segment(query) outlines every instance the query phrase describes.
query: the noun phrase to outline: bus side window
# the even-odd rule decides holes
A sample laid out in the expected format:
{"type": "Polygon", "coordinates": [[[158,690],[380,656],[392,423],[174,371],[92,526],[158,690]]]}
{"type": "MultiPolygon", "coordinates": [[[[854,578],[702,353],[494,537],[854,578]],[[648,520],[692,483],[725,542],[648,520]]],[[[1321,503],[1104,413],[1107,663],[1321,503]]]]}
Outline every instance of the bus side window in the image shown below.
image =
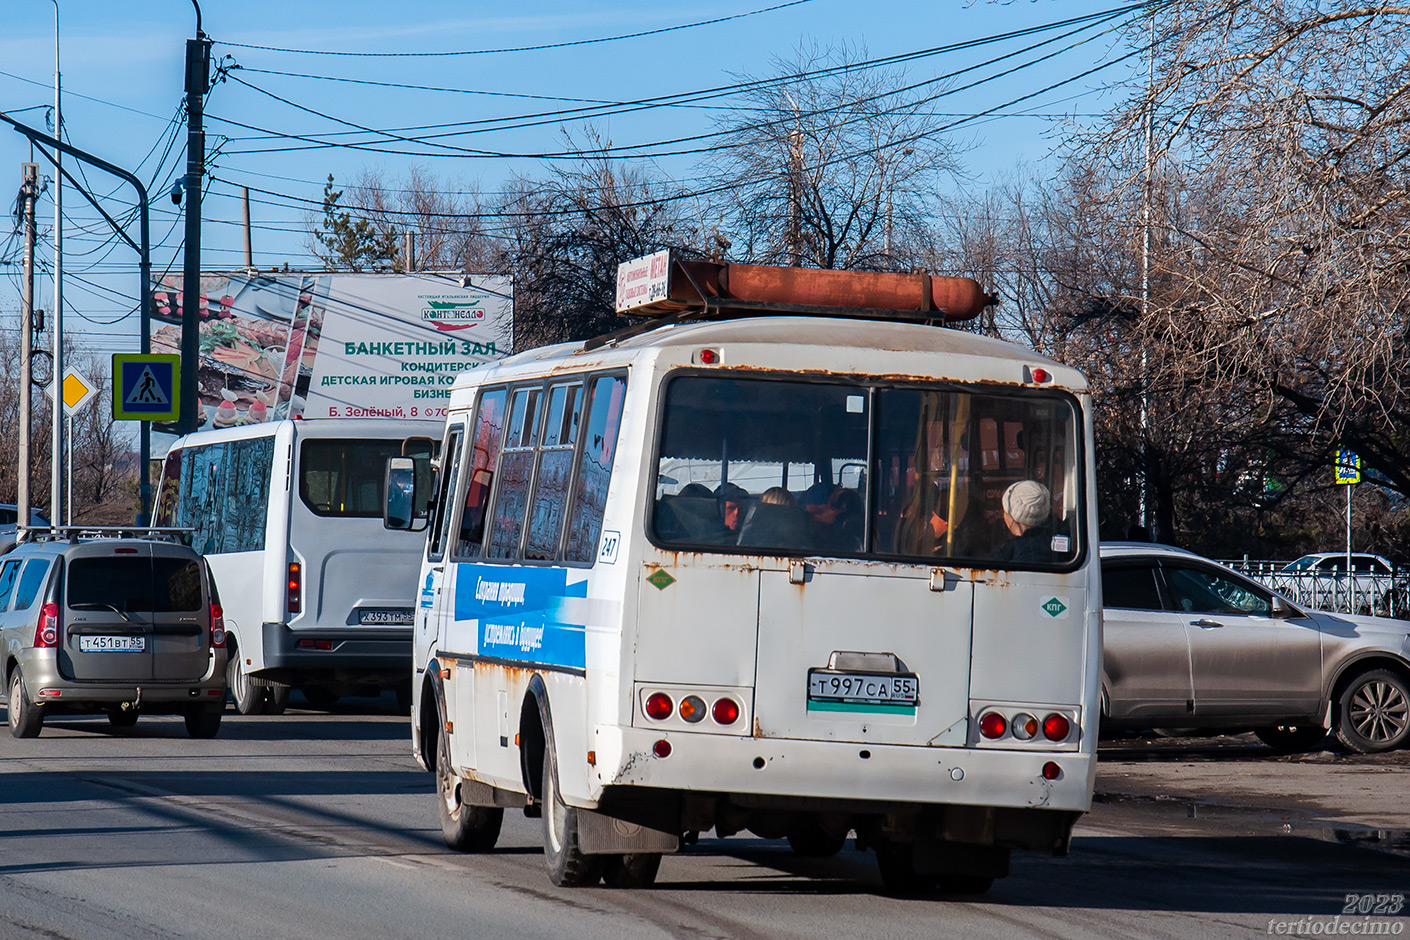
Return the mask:
{"type": "Polygon", "coordinates": [[[181,473],[182,457],[185,452],[181,450],[171,450],[163,462],[162,476],[159,482],[153,512],[153,525],[160,527],[173,527],[182,525],[178,511],[178,502],[181,491],[181,473]]]}
{"type": "Polygon", "coordinates": [[[482,394],[470,441],[471,453],[468,478],[454,555],[455,559],[471,559],[480,557],[483,540],[485,519],[495,472],[501,447],[506,392],[503,388],[482,394]]]}
{"type": "Polygon", "coordinates": [[[512,394],[503,452],[499,464],[498,482],[490,528],[487,557],[497,559],[512,559],[518,556],[520,542],[525,523],[536,451],[542,388],[537,387],[516,388],[512,394]]]}
{"type": "Polygon", "coordinates": [[[435,500],[435,514],[428,533],[427,556],[429,560],[436,561],[442,558],[458,480],[461,453],[462,425],[454,425],[442,450],[444,471],[439,475],[440,488],[435,500]]]}
{"type": "Polygon", "coordinates": [[[529,560],[552,561],[557,554],[567,500],[574,445],[576,444],[582,386],[578,384],[553,385],[549,391],[548,408],[530,510],[524,557],[529,560]]]}
{"type": "Polygon", "coordinates": [[[605,502],[615,453],[626,383],[625,376],[604,376],[593,380],[581,458],[574,477],[572,502],[568,513],[570,522],[564,560],[568,562],[595,562],[602,527],[605,502]]]}

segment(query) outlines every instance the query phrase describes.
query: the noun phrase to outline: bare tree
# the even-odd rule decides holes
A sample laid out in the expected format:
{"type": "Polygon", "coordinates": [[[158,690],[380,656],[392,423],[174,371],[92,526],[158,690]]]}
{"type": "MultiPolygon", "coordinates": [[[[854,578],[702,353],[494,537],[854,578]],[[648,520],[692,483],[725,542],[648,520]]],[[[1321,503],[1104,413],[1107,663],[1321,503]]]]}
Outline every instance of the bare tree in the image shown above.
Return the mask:
{"type": "Polygon", "coordinates": [[[722,213],[734,257],[754,262],[833,268],[895,269],[912,267],[915,260],[901,250],[928,226],[941,179],[959,173],[958,145],[940,131],[932,108],[933,86],[905,89],[903,72],[864,67],[861,49],[821,49],[815,46],[799,50],[793,62],[776,61],[776,75],[758,80],[744,97],[748,108],[724,124],[720,151],[711,159],[712,189],[724,190],[722,213]]]}

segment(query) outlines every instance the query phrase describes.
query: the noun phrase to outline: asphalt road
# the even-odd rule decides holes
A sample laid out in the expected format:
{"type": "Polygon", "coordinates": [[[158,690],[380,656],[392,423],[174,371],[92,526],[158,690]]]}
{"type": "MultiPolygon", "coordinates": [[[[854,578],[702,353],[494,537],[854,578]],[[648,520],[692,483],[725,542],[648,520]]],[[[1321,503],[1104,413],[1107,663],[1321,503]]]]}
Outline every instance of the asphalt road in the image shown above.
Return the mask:
{"type": "MultiPolygon", "coordinates": [[[[114,732],[103,718],[51,719],[39,740],[0,739],[0,939],[91,940],[106,938],[358,938],[647,937],[812,940],[821,937],[1241,937],[1279,935],[1279,924],[1336,923],[1348,892],[1410,895],[1405,833],[1337,820],[1335,802],[1364,803],[1372,789],[1388,789],[1387,808],[1402,803],[1407,755],[1353,760],[1375,772],[1375,786],[1302,798],[1288,791],[1289,767],[1311,767],[1304,778],[1319,780],[1350,765],[1330,755],[1288,762],[1245,740],[1224,748],[1189,742],[1123,745],[1103,751],[1102,794],[1065,859],[1014,855],[1013,874],[981,898],[893,899],[882,894],[872,856],[848,849],[831,860],[795,859],[785,843],[747,837],[707,840],[665,860],[655,890],[554,889],[544,873],[538,822],[509,812],[499,849],[485,856],[450,853],[440,840],[431,779],[410,758],[405,722],[388,698],[352,700],[333,715],[292,709],[284,717],[226,717],[218,739],[191,741],[179,719],[145,718],[131,731],[114,732]],[[1231,797],[1229,779],[1266,781],[1231,797]]],[[[1404,911],[1384,923],[1410,930],[1404,911]]]]}

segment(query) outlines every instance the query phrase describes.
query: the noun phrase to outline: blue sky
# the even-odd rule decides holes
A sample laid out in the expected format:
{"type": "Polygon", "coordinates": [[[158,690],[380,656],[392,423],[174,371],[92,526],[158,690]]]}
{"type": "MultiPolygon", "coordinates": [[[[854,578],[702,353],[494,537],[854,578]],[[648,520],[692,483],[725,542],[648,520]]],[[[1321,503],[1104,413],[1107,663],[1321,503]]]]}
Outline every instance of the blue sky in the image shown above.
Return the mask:
{"type": "MultiPolygon", "coordinates": [[[[587,101],[626,101],[720,86],[773,73],[775,58],[790,58],[801,43],[857,44],[872,58],[931,49],[1115,8],[1121,4],[1072,0],[947,3],[904,0],[805,0],[768,11],[783,0],[723,0],[711,5],[623,0],[609,3],[527,2],[513,7],[439,1],[404,4],[320,0],[208,2],[201,9],[216,61],[240,67],[208,96],[208,148],[215,151],[203,226],[203,268],[234,269],[243,261],[239,186],[270,192],[252,192],[254,260],[260,267],[314,265],[303,234],[330,171],[343,183],[366,167],[395,180],[416,164],[449,188],[497,192],[510,173],[540,174],[545,164],[535,157],[464,157],[457,147],[511,155],[561,150],[563,127],[581,137],[581,123],[551,118],[538,126],[449,137],[436,155],[414,156],[300,144],[286,136],[355,131],[338,140],[374,140],[351,124],[418,138],[426,125],[464,123],[580,107],[587,101]],[[448,56],[396,57],[366,54],[482,51],[558,45],[554,48],[448,56]],[[660,30],[652,35],[602,42],[589,40],[660,30]],[[735,17],[722,22],[670,30],[718,17],[735,17]],[[306,52],[278,52],[249,46],[277,46],[306,52]],[[393,88],[392,83],[451,90],[393,88]]],[[[182,227],[166,194],[174,174],[184,173],[184,127],[178,124],[185,39],[194,34],[195,12],[190,2],[59,0],[64,126],[71,144],[135,171],[152,185],[154,268],[180,271],[182,227]]],[[[97,351],[136,350],[136,259],[71,187],[65,187],[65,323],[97,351]]],[[[956,130],[974,145],[964,159],[977,187],[1024,162],[1042,164],[1063,131],[1050,114],[1087,120],[1114,100],[1102,87],[1131,77],[1139,60],[1129,58],[956,130]]],[[[938,110],[963,118],[1027,96],[1128,53],[1109,28],[1117,21],[965,75],[966,83],[1030,61],[1029,66],[937,101],[938,110]]],[[[52,0],[9,0],[0,51],[0,110],[41,128],[53,96],[54,8],[52,0]]],[[[708,133],[729,97],[708,104],[649,109],[594,119],[595,126],[616,145],[637,144],[708,133]]],[[[905,68],[910,81],[923,81],[1009,53],[1053,35],[1049,34],[914,59],[905,68]]],[[[18,239],[10,223],[0,235],[7,278],[0,285],[0,329],[15,329],[18,304],[18,239]]],[[[7,128],[0,130],[0,187],[15,193],[29,144],[7,128]]],[[[90,169],[86,177],[114,216],[130,207],[130,189],[90,169]]],[[[695,157],[661,156],[654,166],[679,179],[691,177],[695,157]]],[[[46,240],[53,219],[48,196],[38,210],[46,240]]],[[[383,135],[379,148],[412,149],[383,135]]],[[[50,303],[49,281],[42,279],[39,304],[50,303]]],[[[39,253],[46,268],[53,255],[46,242],[39,253]]]]}

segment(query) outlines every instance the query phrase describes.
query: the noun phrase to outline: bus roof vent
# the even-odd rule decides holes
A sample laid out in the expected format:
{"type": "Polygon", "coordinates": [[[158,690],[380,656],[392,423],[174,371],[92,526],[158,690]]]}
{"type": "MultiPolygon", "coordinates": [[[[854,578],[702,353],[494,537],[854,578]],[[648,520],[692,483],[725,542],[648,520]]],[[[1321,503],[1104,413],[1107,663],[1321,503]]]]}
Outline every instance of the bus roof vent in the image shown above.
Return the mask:
{"type": "Polygon", "coordinates": [[[650,318],[589,341],[583,348],[596,348],[667,324],[698,319],[719,319],[776,315],[805,315],[939,324],[970,319],[999,300],[971,278],[901,273],[812,269],[680,260],[668,250],[618,265],[616,311],[620,315],[650,318]]]}

